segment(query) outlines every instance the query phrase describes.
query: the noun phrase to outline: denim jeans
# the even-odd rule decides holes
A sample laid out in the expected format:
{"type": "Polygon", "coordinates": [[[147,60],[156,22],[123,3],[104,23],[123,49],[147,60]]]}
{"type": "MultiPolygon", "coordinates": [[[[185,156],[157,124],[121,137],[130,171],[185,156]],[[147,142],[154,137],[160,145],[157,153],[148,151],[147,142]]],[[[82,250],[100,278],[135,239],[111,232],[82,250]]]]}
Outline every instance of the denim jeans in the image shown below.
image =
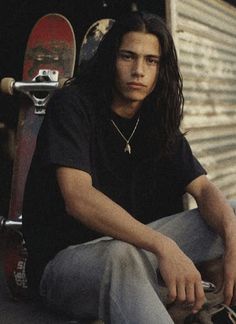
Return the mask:
{"type": "MultiPolygon", "coordinates": [[[[41,281],[40,292],[47,305],[51,308],[64,313],[75,319],[102,319],[107,324],[167,324],[173,322],[165,307],[167,289],[163,287],[163,283],[158,276],[158,261],[154,254],[137,248],[130,244],[107,237],[102,238],[82,244],[68,247],[57,254],[55,258],[49,262],[45,270],[41,281]]],[[[153,228],[173,239],[186,254],[196,263],[213,259],[219,257],[223,254],[223,246],[221,238],[210,229],[199,215],[198,208],[158,220],[148,225],[153,228]]]]}

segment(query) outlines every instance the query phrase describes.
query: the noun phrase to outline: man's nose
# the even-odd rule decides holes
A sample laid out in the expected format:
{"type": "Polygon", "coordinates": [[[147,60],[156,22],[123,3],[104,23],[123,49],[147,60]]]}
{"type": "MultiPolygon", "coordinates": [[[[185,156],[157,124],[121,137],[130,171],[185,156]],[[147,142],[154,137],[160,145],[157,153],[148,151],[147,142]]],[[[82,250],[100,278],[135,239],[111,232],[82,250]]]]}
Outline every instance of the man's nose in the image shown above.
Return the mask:
{"type": "Polygon", "coordinates": [[[137,76],[144,76],[145,72],[145,68],[143,59],[142,58],[138,58],[138,59],[134,61],[132,72],[132,75],[137,76]]]}

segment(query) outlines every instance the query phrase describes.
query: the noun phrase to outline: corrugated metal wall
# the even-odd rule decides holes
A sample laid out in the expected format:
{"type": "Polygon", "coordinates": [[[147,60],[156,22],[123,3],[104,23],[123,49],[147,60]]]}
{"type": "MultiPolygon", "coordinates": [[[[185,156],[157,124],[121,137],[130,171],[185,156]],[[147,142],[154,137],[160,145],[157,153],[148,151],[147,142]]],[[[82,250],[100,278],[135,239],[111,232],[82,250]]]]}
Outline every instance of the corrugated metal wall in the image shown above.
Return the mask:
{"type": "MultiPolygon", "coordinates": [[[[225,194],[228,199],[236,199],[236,8],[223,1],[215,0],[168,0],[167,5],[167,12],[170,25],[178,51],[181,72],[184,80],[185,112],[183,130],[189,130],[187,137],[195,154],[207,170],[209,177],[225,194]]],[[[193,204],[190,199],[190,206],[193,204]]]]}

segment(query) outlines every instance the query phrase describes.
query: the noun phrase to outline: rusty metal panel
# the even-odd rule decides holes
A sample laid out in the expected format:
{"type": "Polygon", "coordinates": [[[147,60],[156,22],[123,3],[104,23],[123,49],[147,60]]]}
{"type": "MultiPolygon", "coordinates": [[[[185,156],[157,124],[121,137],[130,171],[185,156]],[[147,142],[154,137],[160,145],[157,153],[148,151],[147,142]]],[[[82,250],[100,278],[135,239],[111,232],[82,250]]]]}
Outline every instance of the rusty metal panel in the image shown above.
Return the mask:
{"type": "MultiPolygon", "coordinates": [[[[188,131],[187,136],[194,152],[208,172],[209,177],[225,194],[228,199],[236,199],[236,8],[223,1],[217,0],[169,0],[169,11],[174,4],[175,10],[174,35],[177,48],[181,72],[184,80],[185,112],[183,127],[184,131],[188,131]]],[[[174,25],[169,22],[172,31],[174,25]]]]}

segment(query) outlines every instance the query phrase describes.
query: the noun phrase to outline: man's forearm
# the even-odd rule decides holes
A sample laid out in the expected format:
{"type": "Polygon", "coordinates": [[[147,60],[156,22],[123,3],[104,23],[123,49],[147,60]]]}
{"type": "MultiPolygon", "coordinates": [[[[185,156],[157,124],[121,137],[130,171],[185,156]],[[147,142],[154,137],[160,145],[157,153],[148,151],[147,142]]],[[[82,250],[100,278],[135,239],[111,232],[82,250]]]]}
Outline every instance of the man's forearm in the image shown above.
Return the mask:
{"type": "Polygon", "coordinates": [[[154,231],[148,227],[134,219],[129,213],[105,195],[93,187],[88,188],[85,195],[80,195],[79,200],[74,199],[73,207],[68,209],[68,213],[82,222],[92,229],[121,240],[132,243],[148,250],[152,249],[152,241],[157,240],[159,235],[154,231]]]}
{"type": "Polygon", "coordinates": [[[225,199],[223,195],[213,184],[205,182],[205,185],[201,186],[200,185],[201,189],[195,191],[196,195],[196,199],[202,216],[211,227],[213,227],[216,232],[218,232],[224,241],[225,248],[224,255],[223,280],[224,302],[227,305],[236,304],[236,271],[235,273],[236,265],[236,218],[233,210],[225,199]]]}
{"type": "Polygon", "coordinates": [[[226,246],[236,243],[236,218],[233,210],[219,189],[214,186],[214,185],[210,183],[202,189],[201,195],[197,200],[198,205],[200,212],[202,216],[211,227],[221,236],[224,241],[226,246]]]}
{"type": "Polygon", "coordinates": [[[88,227],[105,235],[121,240],[152,252],[157,256],[165,252],[165,246],[170,239],[138,221],[120,206],[94,187],[89,183],[89,177],[84,173],[79,172],[75,170],[70,170],[62,168],[58,172],[58,181],[64,198],[66,209],[68,214],[77,219],[88,227]]]}

